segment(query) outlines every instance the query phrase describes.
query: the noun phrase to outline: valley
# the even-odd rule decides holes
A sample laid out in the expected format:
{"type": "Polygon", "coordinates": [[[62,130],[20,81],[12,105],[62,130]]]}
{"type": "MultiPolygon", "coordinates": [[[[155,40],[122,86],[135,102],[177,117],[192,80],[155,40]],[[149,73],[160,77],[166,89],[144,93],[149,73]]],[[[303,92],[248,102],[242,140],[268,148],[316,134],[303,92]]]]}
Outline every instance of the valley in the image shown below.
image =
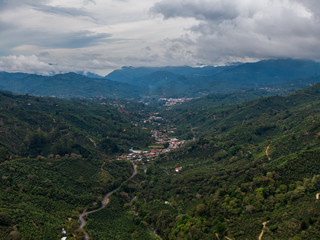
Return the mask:
{"type": "Polygon", "coordinates": [[[312,0],[197,0],[91,0],[73,1],[51,0],[0,0],[0,240],[320,240],[320,1],[312,0]]]}
{"type": "Polygon", "coordinates": [[[205,96],[173,97],[161,96],[163,103],[159,103],[157,95],[152,101],[92,97],[69,100],[57,98],[13,94],[9,92],[0,92],[0,170],[1,184],[0,207],[0,239],[139,239],[288,239],[317,239],[320,227],[320,204],[318,200],[320,188],[320,137],[320,84],[313,85],[296,91],[288,87],[278,91],[266,89],[248,89],[227,93],[210,93],[205,96]]]}
{"type": "MultiPolygon", "coordinates": [[[[140,169],[140,174],[129,183],[130,187],[124,186],[121,193],[114,197],[114,201],[123,202],[123,206],[117,208],[124,216],[128,215],[134,221],[140,221],[145,226],[156,231],[163,239],[187,239],[191,238],[200,239],[214,238],[239,239],[288,239],[292,237],[304,239],[309,239],[317,232],[318,220],[316,212],[319,207],[314,197],[317,193],[318,165],[315,163],[318,149],[317,132],[318,127],[313,129],[319,119],[316,108],[318,101],[312,93],[318,91],[319,85],[310,88],[286,97],[265,98],[234,107],[224,118],[215,118],[215,126],[223,124],[234,127],[223,132],[219,129],[208,129],[195,139],[193,137],[183,145],[175,151],[166,152],[153,160],[141,161],[138,153],[134,158],[140,169]],[[276,129],[285,126],[288,117],[296,119],[296,110],[301,114],[301,108],[294,103],[292,110],[285,99],[300,99],[303,96],[308,96],[300,106],[311,119],[298,118],[299,125],[308,126],[309,121],[313,122],[312,129],[312,133],[304,127],[300,130],[291,131],[295,136],[293,141],[284,140],[283,132],[276,129]],[[270,122],[276,122],[278,126],[272,128],[259,126],[266,123],[264,114],[260,121],[255,111],[246,111],[252,108],[266,110],[264,102],[286,103],[287,107],[271,107],[270,122]],[[246,112],[257,116],[253,118],[247,115],[245,121],[238,117],[242,124],[230,124],[227,119],[242,112],[246,112]],[[284,143],[292,149],[287,161],[286,155],[277,155],[278,148],[283,152],[284,143]],[[251,134],[243,135],[245,129],[249,130],[247,126],[251,126],[251,134]],[[312,103],[312,108],[306,108],[309,99],[312,103]],[[277,108],[282,109],[276,114],[272,113],[277,108]],[[302,206],[308,206],[307,211],[303,211],[302,206]],[[316,157],[312,161],[307,155],[316,157]],[[297,163],[303,161],[303,167],[297,163]],[[301,140],[306,145],[301,147],[301,140]],[[259,127],[258,132],[253,123],[259,127]],[[305,136],[310,140],[302,140],[305,136]],[[288,115],[288,109],[293,113],[288,115]],[[129,198],[123,198],[128,194],[129,198]],[[261,221],[263,226],[261,230],[261,221]]],[[[174,128],[178,133],[180,128],[186,130],[184,123],[176,122],[174,128]]],[[[153,131],[153,136],[160,137],[159,142],[164,135],[157,131],[153,131]]],[[[219,115],[216,111],[221,109],[208,109],[212,115],[219,115]]],[[[172,127],[172,122],[162,118],[168,125],[172,127]]],[[[197,135],[202,127],[198,125],[197,135]]],[[[189,131],[195,131],[193,126],[189,131]]],[[[94,225],[94,218],[90,224],[94,225]]],[[[104,232],[101,225],[100,232],[104,232]]],[[[299,127],[293,124],[292,128],[299,127]]],[[[164,111],[175,111],[171,109],[164,111]]],[[[214,118],[209,117],[210,121],[214,118]]]]}

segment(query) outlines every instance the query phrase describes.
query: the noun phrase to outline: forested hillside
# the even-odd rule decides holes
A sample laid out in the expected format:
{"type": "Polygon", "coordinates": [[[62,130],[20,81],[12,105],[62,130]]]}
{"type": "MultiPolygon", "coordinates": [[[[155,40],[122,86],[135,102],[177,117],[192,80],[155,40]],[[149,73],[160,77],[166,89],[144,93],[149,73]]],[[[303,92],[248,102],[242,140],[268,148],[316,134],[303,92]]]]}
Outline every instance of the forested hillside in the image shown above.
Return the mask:
{"type": "Polygon", "coordinates": [[[157,97],[197,97],[206,95],[212,93],[231,93],[242,90],[266,88],[274,94],[281,92],[287,92],[297,90],[305,87],[311,84],[319,82],[320,70],[318,62],[304,60],[282,59],[276,59],[250,63],[240,63],[228,66],[215,67],[209,66],[201,68],[181,67],[168,67],[150,68],[142,67],[138,68],[130,67],[123,67],[122,69],[116,70],[107,75],[106,78],[123,83],[127,83],[139,87],[142,96],[157,97]]]}
{"type": "Polygon", "coordinates": [[[129,99],[139,98],[140,94],[140,90],[138,88],[128,84],[116,82],[106,79],[96,78],[92,78],[75,73],[59,74],[52,76],[44,76],[32,74],[0,72],[0,89],[10,91],[14,93],[25,94],[29,94],[39,96],[52,96],[69,99],[74,98],[95,98],[111,98],[116,99],[120,98],[129,99]]]}
{"type": "Polygon", "coordinates": [[[180,67],[124,67],[118,70],[113,71],[104,78],[90,73],[86,76],[83,72],[75,73],[58,74],[51,76],[44,76],[32,74],[0,72],[0,89],[10,91],[21,94],[29,94],[39,96],[53,96],[61,98],[96,99],[104,98],[119,99],[129,99],[142,100],[146,102],[152,102],[156,101],[160,98],[177,98],[186,97],[190,98],[201,97],[211,94],[227,94],[244,90],[255,90],[259,92],[262,88],[267,91],[272,95],[288,93],[300,89],[304,88],[320,81],[320,64],[317,62],[304,60],[282,59],[276,59],[250,63],[240,63],[228,66],[213,67],[213,66],[200,67],[196,68],[186,66],[180,67]]]}
{"type": "Polygon", "coordinates": [[[128,151],[130,147],[140,148],[148,146],[151,141],[150,133],[134,125],[146,114],[147,109],[144,105],[122,101],[102,101],[97,102],[77,101],[66,101],[53,98],[32,97],[23,95],[13,95],[9,93],[0,92],[0,172],[1,180],[0,209],[0,239],[60,239],[62,227],[66,230],[68,238],[79,239],[83,233],[78,230],[78,215],[86,208],[96,208],[104,194],[118,186],[132,174],[132,165],[126,161],[116,161],[114,157],[128,151]],[[128,111],[133,107],[137,110],[137,114],[128,111]]]}
{"type": "Polygon", "coordinates": [[[158,107],[122,100],[66,101],[53,98],[33,97],[2,92],[0,96],[0,154],[1,193],[0,200],[0,239],[56,239],[63,236],[73,239],[84,238],[85,232],[93,239],[197,239],[318,239],[320,224],[320,83],[311,87],[283,96],[267,96],[271,93],[266,89],[241,91],[230,94],[214,94],[172,107],[158,107]],[[107,207],[89,215],[84,230],[79,229],[78,217],[84,210],[97,209],[105,193],[117,189],[111,197],[107,207]],[[125,159],[131,159],[138,167],[138,174],[126,181],[133,171],[131,163],[125,159]],[[141,152],[159,153],[159,157],[145,158],[141,152]],[[136,155],[126,153],[131,148],[140,149],[136,155]],[[173,146],[181,139],[181,147],[166,149],[169,145],[173,146]],[[63,227],[67,234],[60,233],[63,227]]]}
{"type": "Polygon", "coordinates": [[[320,240],[320,0],[141,0],[137,1],[121,0],[39,0],[0,0],[0,240],[320,240]]]}
{"type": "MultiPolygon", "coordinates": [[[[160,158],[149,167],[145,177],[136,182],[137,198],[132,207],[139,213],[137,218],[155,228],[164,239],[221,239],[225,237],[232,239],[258,239],[259,235],[266,239],[318,239],[320,226],[320,203],[318,199],[320,190],[319,160],[320,146],[320,84],[285,97],[268,97],[246,103],[224,107],[207,105],[197,111],[183,111],[179,108],[169,110],[168,116],[172,116],[171,123],[188,136],[196,135],[196,139],[189,141],[183,148],[160,158]],[[182,168],[179,173],[174,170],[178,167],[182,168]]],[[[188,102],[188,108],[193,109],[192,105],[188,102]]]]}

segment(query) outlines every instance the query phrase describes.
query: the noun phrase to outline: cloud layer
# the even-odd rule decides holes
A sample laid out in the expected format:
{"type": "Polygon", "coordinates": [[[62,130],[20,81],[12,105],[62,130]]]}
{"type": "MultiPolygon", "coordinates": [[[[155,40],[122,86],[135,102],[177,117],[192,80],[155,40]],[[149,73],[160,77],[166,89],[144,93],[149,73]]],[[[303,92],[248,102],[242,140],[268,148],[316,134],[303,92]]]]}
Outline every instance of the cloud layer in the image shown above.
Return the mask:
{"type": "Polygon", "coordinates": [[[29,73],[33,73],[46,75],[54,71],[54,69],[51,65],[44,62],[41,62],[38,57],[34,55],[29,56],[25,56],[22,55],[18,56],[11,56],[1,57],[0,60],[0,69],[6,69],[6,71],[11,72],[21,72],[21,70],[25,70],[22,72],[29,73]]]}
{"type": "Polygon", "coordinates": [[[124,65],[141,66],[220,64],[236,61],[251,61],[272,58],[303,58],[320,60],[320,1],[316,0],[194,0],[90,0],[0,0],[0,29],[1,33],[0,50],[0,71],[14,71],[43,73],[73,71],[89,71],[105,74],[124,65]]]}
{"type": "Polygon", "coordinates": [[[164,0],[155,4],[151,11],[160,14],[166,19],[175,18],[192,18],[201,21],[190,29],[197,37],[194,43],[197,49],[196,56],[204,62],[213,64],[231,61],[243,61],[270,58],[308,58],[319,60],[320,58],[319,46],[320,42],[320,21],[319,23],[320,2],[311,0],[300,1],[290,0],[244,0],[240,1],[226,0],[164,0]]]}

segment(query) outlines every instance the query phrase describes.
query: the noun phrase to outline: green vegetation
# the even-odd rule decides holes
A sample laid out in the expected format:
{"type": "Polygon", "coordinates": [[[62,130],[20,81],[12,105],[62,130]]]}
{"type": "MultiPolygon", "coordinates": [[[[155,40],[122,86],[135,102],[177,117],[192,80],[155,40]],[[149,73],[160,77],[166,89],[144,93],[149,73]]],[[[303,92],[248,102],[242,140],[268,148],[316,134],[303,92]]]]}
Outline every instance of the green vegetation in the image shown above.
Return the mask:
{"type": "Polygon", "coordinates": [[[84,233],[78,229],[77,216],[85,209],[97,209],[104,193],[116,188],[132,174],[132,167],[129,162],[115,160],[119,155],[127,152],[129,148],[146,149],[150,146],[160,148],[150,137],[150,130],[170,132],[170,136],[188,140],[181,148],[162,155],[154,161],[140,163],[138,174],[123,185],[113,194],[107,207],[88,216],[85,230],[92,239],[157,239],[155,232],[164,239],[257,239],[263,229],[263,239],[317,239],[320,233],[320,198],[320,147],[320,84],[286,96],[258,97],[266,94],[250,91],[228,95],[211,95],[168,109],[156,109],[157,113],[152,114],[151,109],[141,104],[125,101],[67,101],[45,98],[13,95],[6,93],[0,94],[0,174],[1,180],[0,211],[0,239],[58,239],[61,235],[61,229],[65,227],[69,239],[82,238],[84,233]],[[162,116],[161,122],[153,116],[162,116]],[[174,170],[181,167],[179,173],[174,170]]]}
{"type": "Polygon", "coordinates": [[[171,98],[184,97],[202,97],[211,93],[233,93],[233,92],[251,89],[258,89],[262,88],[272,94],[280,94],[300,89],[315,83],[319,82],[320,70],[318,62],[304,60],[284,59],[273,59],[252,63],[243,63],[227,66],[214,67],[210,66],[194,68],[186,66],[180,67],[123,67],[122,69],[116,70],[107,75],[106,78],[116,81],[133,85],[139,87],[142,96],[149,96],[146,100],[155,99],[163,97],[171,98]]]}
{"type": "Polygon", "coordinates": [[[0,88],[3,90],[11,91],[15,93],[24,94],[30,94],[40,96],[54,96],[62,98],[89,98],[93,99],[104,98],[112,98],[116,99],[120,97],[126,99],[130,99],[139,97],[140,93],[139,89],[136,87],[128,84],[111,81],[107,79],[101,79],[91,78],[78,74],[73,73],[59,74],[52,76],[44,76],[32,74],[0,72],[0,88]]]}
{"type": "MultiPolygon", "coordinates": [[[[93,209],[98,207],[105,193],[114,189],[130,176],[133,168],[129,162],[114,160],[116,155],[126,151],[131,147],[139,148],[149,146],[151,142],[150,134],[147,130],[142,130],[134,125],[141,118],[141,114],[133,114],[126,110],[123,103],[111,101],[96,102],[78,101],[67,101],[51,98],[47,98],[13,95],[9,93],[0,93],[0,193],[0,239],[57,239],[62,236],[61,229],[64,228],[67,232],[68,239],[77,239],[82,236],[82,232],[78,230],[79,226],[78,221],[79,213],[86,209],[93,209]]],[[[129,109],[136,105],[136,109],[144,110],[141,105],[128,102],[129,109]]]]}
{"type": "Polygon", "coordinates": [[[151,145],[147,148],[154,149],[163,149],[164,147],[164,145],[151,145]]]}
{"type": "Polygon", "coordinates": [[[93,159],[68,158],[66,157],[58,159],[18,159],[7,162],[1,164],[0,172],[1,180],[0,215],[1,226],[0,229],[0,239],[57,239],[61,234],[61,229],[65,228],[69,237],[72,237],[72,233],[78,235],[78,219],[79,211],[83,211],[85,207],[95,207],[92,203],[100,202],[101,196],[117,186],[130,175],[131,167],[129,163],[116,161],[106,161],[102,170],[100,161],[93,159]],[[11,237],[14,234],[21,237],[11,237]]]}
{"type": "Polygon", "coordinates": [[[147,174],[137,183],[138,193],[134,206],[141,222],[146,222],[152,227],[158,230],[163,239],[217,239],[217,233],[221,239],[225,236],[234,239],[256,239],[262,231],[262,222],[267,222],[263,239],[318,239],[320,225],[320,202],[315,198],[320,189],[319,181],[320,131],[320,84],[285,97],[269,97],[234,106],[207,106],[194,112],[183,109],[195,109],[189,102],[187,107],[181,106],[170,110],[167,114],[170,124],[177,126],[177,131],[192,137],[195,133],[198,138],[189,142],[181,149],[164,156],[150,165],[147,174]],[[179,174],[174,171],[176,166],[183,167],[179,174]],[[171,203],[166,206],[165,201],[171,203]]]}
{"type": "Polygon", "coordinates": [[[106,240],[109,239],[126,239],[149,240],[157,240],[158,238],[152,231],[148,230],[147,225],[138,220],[135,212],[131,209],[130,198],[128,193],[124,191],[123,192],[124,188],[121,188],[115,196],[112,196],[109,205],[101,211],[90,215],[86,228],[87,231],[92,239],[106,240]]]}
{"type": "MultiPolygon", "coordinates": [[[[0,93],[0,124],[1,128],[0,137],[0,145],[6,149],[13,155],[36,157],[36,156],[41,155],[45,157],[52,154],[61,156],[72,153],[79,154],[85,157],[104,153],[109,155],[126,151],[131,147],[147,147],[149,142],[151,142],[149,131],[135,127],[134,123],[139,121],[140,116],[123,110],[118,108],[114,102],[98,102],[94,103],[86,101],[65,101],[53,98],[45,98],[13,95],[8,93],[0,93]]],[[[136,108],[141,108],[138,103],[136,108]]]]}
{"type": "Polygon", "coordinates": [[[126,99],[143,99],[148,102],[153,102],[162,97],[170,98],[185,97],[202,97],[208,94],[215,93],[231,93],[244,90],[253,89],[257,90],[262,88],[270,94],[281,94],[294,91],[309,86],[320,81],[320,64],[314,61],[287,59],[277,59],[273,60],[268,60],[252,63],[247,63],[216,67],[210,66],[194,68],[186,66],[178,67],[124,67],[109,74],[103,78],[95,75],[93,78],[74,73],[59,74],[52,76],[44,76],[32,74],[0,72],[0,89],[10,91],[21,94],[30,94],[40,96],[54,96],[62,98],[84,98],[95,99],[108,98],[117,99],[121,98],[126,99]]]}

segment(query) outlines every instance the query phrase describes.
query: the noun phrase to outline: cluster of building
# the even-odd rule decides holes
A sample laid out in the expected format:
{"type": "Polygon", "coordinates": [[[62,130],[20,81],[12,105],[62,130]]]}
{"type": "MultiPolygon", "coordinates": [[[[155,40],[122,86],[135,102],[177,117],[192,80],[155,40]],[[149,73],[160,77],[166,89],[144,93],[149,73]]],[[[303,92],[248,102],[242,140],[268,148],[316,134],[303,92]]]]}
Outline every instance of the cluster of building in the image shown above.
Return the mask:
{"type": "Polygon", "coordinates": [[[153,121],[160,121],[164,119],[160,116],[159,117],[159,113],[153,113],[148,119],[144,120],[144,123],[151,123],[153,121]]]}
{"type": "MultiPolygon", "coordinates": [[[[184,140],[180,141],[176,138],[170,138],[168,135],[168,134],[167,130],[153,130],[151,131],[152,137],[154,137],[156,141],[156,144],[163,145],[167,146],[167,149],[171,150],[180,147],[185,142],[184,140]]],[[[168,132],[171,133],[175,133],[172,131],[168,132]]]]}
{"type": "Polygon", "coordinates": [[[121,155],[119,159],[124,159],[131,160],[137,162],[141,162],[153,160],[162,153],[166,153],[171,151],[168,149],[153,149],[149,151],[145,151],[139,150],[129,149],[130,153],[126,155],[121,155]]]}
{"type": "Polygon", "coordinates": [[[173,106],[178,104],[182,104],[183,102],[192,100],[194,98],[160,98],[159,101],[165,101],[165,106],[173,106]]]}
{"type": "Polygon", "coordinates": [[[156,130],[152,130],[151,133],[153,137],[154,137],[156,141],[151,149],[147,151],[148,150],[134,150],[133,148],[129,149],[130,153],[126,155],[122,155],[118,158],[119,160],[124,159],[131,160],[137,162],[141,162],[148,161],[146,162],[153,160],[161,154],[164,153],[168,153],[174,149],[176,149],[183,145],[185,141],[180,141],[176,138],[169,138],[168,135],[165,130],[160,131],[156,130]]]}

